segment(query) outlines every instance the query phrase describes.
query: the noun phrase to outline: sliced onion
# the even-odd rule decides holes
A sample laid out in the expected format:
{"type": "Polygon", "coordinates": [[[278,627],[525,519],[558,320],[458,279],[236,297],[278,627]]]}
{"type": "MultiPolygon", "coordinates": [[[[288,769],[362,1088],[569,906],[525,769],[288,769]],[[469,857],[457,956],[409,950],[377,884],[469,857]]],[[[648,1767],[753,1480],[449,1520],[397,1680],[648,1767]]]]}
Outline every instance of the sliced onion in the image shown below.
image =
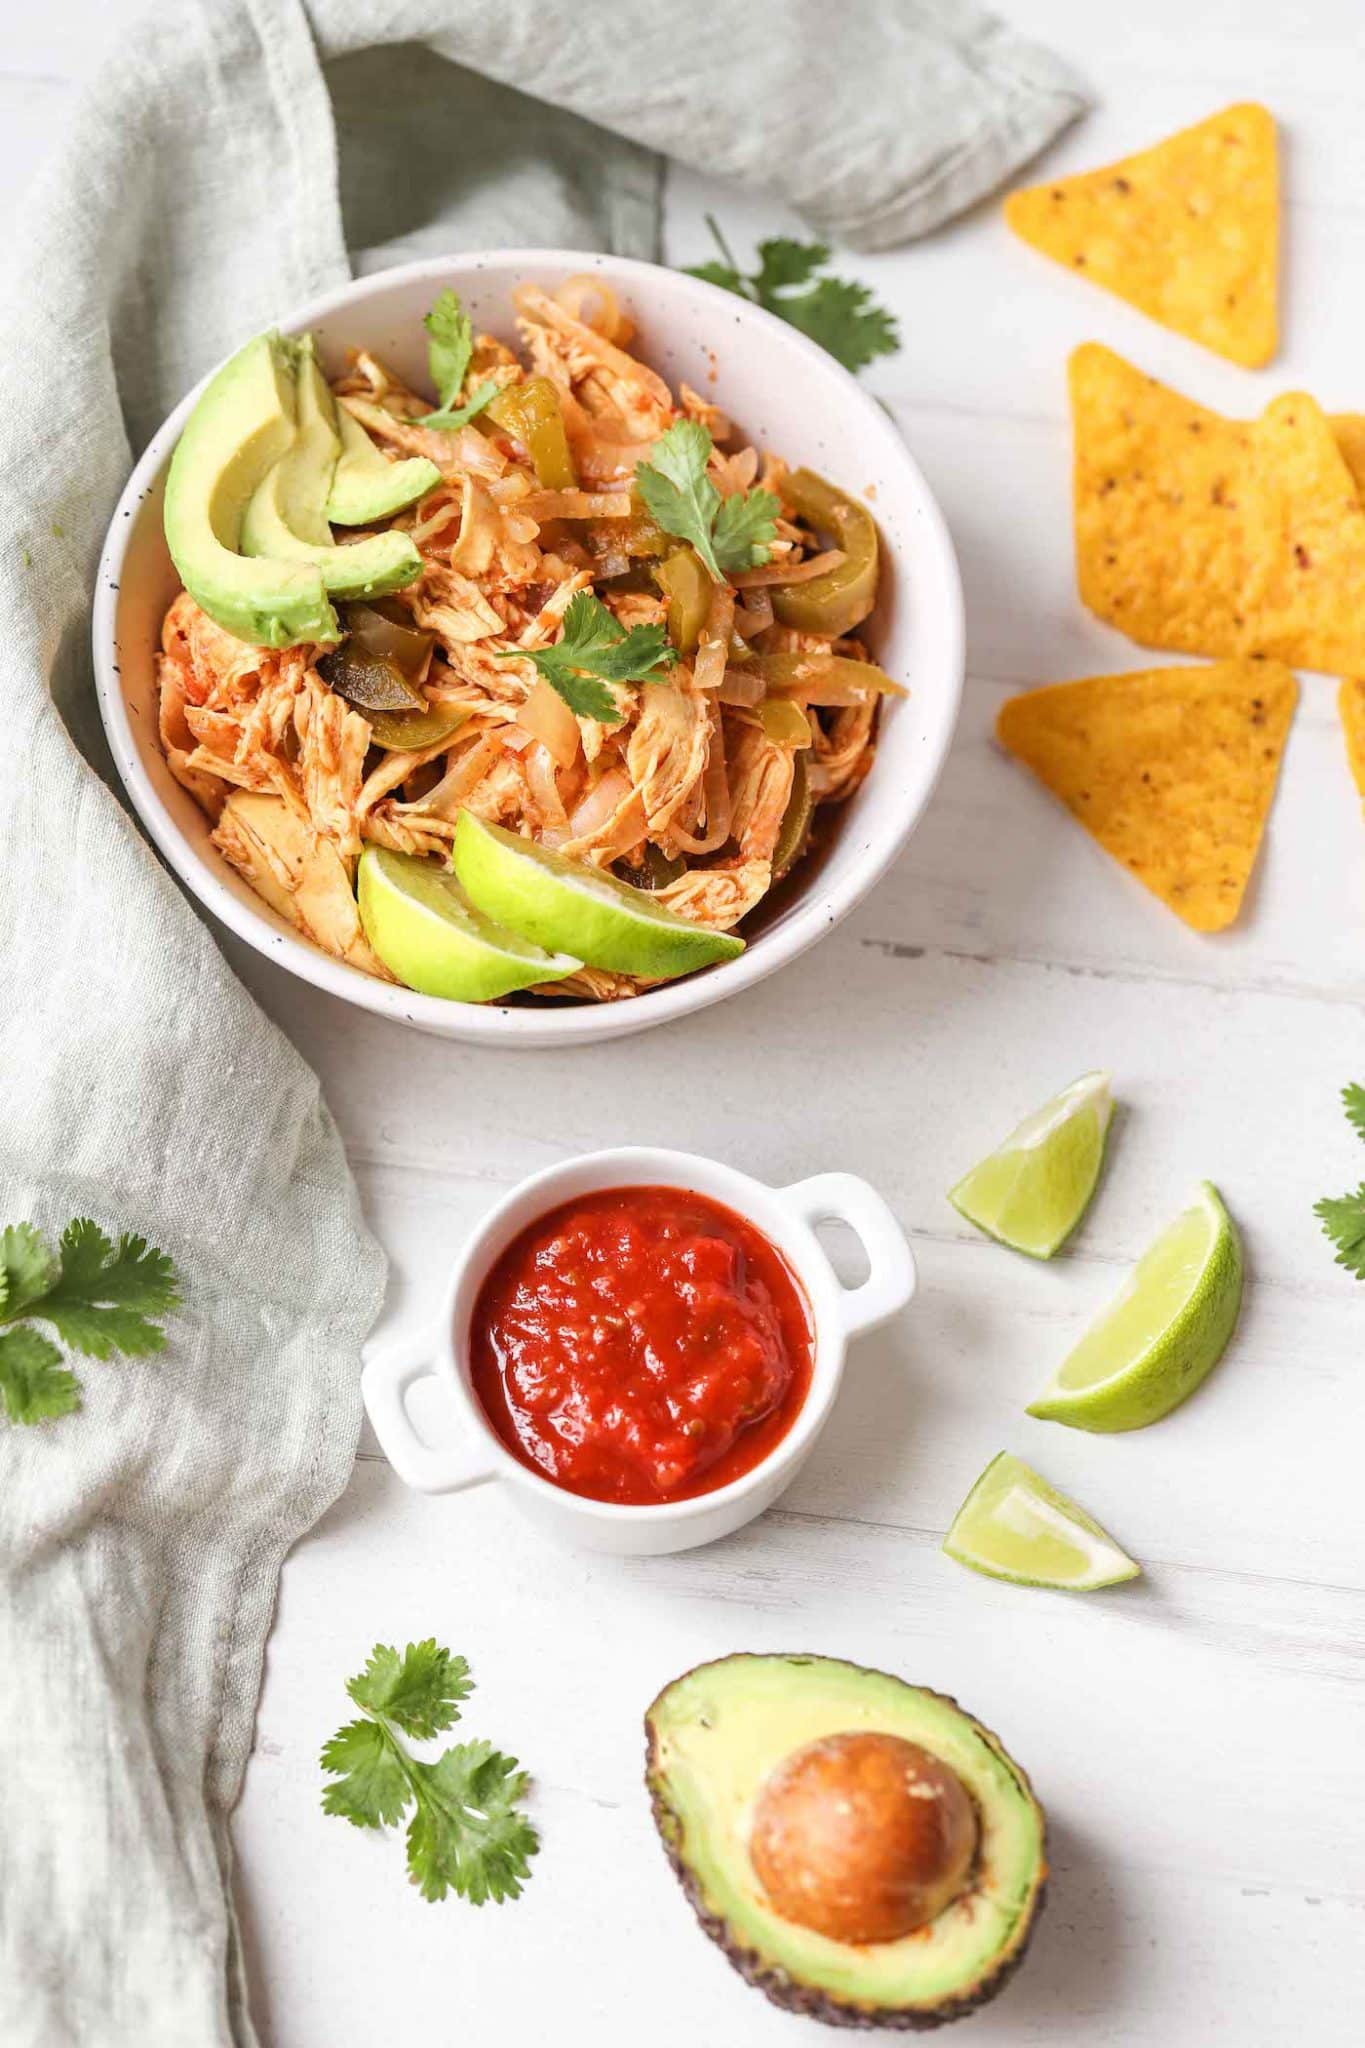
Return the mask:
{"type": "Polygon", "coordinates": [[[395,804],[394,808],[403,812],[426,813],[452,820],[468,795],[490,770],[502,748],[502,742],[498,734],[489,734],[454,760],[436,786],[419,799],[409,804],[395,804]]]}
{"type": "Polygon", "coordinates": [[[573,489],[538,491],[523,500],[519,508],[524,515],[541,523],[556,519],[629,519],[634,510],[629,493],[599,493],[573,489]]]}
{"type": "Polygon", "coordinates": [[[731,666],[726,668],[718,693],[720,703],[742,708],[748,708],[757,705],[765,695],[767,687],[761,675],[752,672],[742,667],[731,666]]]}
{"type": "Polygon", "coordinates": [[[755,639],[759,633],[768,629],[774,622],[774,612],[772,600],[767,590],[761,589],[754,594],[750,602],[735,608],[735,629],[745,641],[755,639]]]}
{"type": "Polygon", "coordinates": [[[476,578],[488,571],[500,536],[497,508],[486,490],[472,475],[464,478],[459,537],[450,550],[450,565],[464,575],[476,578]]]}
{"type": "Polygon", "coordinates": [[[432,489],[421,502],[425,516],[416,520],[411,530],[414,541],[420,546],[431,542],[447,525],[456,524],[461,516],[462,493],[450,484],[444,482],[432,489]]]}
{"type": "Polygon", "coordinates": [[[618,807],[628,799],[632,792],[631,782],[623,770],[617,768],[608,771],[585,795],[570,814],[570,825],[574,839],[590,837],[610,821],[618,807]]]}
{"type": "Polygon", "coordinates": [[[576,471],[583,484],[605,487],[630,482],[639,462],[649,460],[657,441],[614,437],[595,428],[576,430],[571,426],[569,430],[570,443],[576,471]]]}
{"type": "Polygon", "coordinates": [[[590,327],[608,341],[617,342],[629,327],[613,289],[592,273],[578,273],[563,282],[553,295],[556,302],[575,319],[590,327]],[[596,309],[592,307],[593,299],[597,301],[596,309]]]}
{"type": "Polygon", "coordinates": [[[558,767],[570,767],[577,757],[580,745],[580,730],[575,716],[563,699],[544,676],[538,676],[525,702],[517,712],[516,723],[544,747],[558,767]]]}
{"type": "Polygon", "coordinates": [[[525,768],[527,783],[532,797],[541,811],[543,824],[553,827],[563,827],[567,822],[567,815],[558,790],[555,772],[555,763],[549,751],[543,744],[532,745],[526,757],[525,768]]]}
{"type": "Polygon", "coordinates": [[[786,560],[773,561],[763,566],[734,574],[730,579],[735,588],[744,591],[771,586],[801,583],[817,578],[842,565],[846,557],[842,550],[832,549],[811,556],[802,561],[792,563],[786,560]]]}

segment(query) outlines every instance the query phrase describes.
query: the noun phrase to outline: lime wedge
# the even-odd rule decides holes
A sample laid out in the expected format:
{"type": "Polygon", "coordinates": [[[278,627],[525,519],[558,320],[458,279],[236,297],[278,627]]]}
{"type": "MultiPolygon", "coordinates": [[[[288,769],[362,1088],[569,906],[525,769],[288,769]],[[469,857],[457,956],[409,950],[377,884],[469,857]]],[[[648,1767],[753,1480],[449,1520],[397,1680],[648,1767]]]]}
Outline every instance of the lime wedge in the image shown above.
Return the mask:
{"type": "Polygon", "coordinates": [[[1050,1258],[1080,1221],[1098,1181],[1112,1109],[1109,1074],[1095,1071],[1081,1077],[1017,1127],[1001,1147],[975,1167],[950,1191],[949,1200],[968,1221],[1008,1246],[1038,1258],[1050,1258]]]}
{"type": "Polygon", "coordinates": [[[956,1515],[942,1546],[946,1554],[975,1571],[1019,1584],[1080,1591],[1097,1589],[1140,1577],[1140,1567],[1117,1546],[1102,1527],[1080,1507],[1015,1456],[1002,1452],[983,1471],[956,1515]]]}
{"type": "Polygon", "coordinates": [[[649,893],[627,885],[589,865],[571,860],[462,810],[456,824],[454,869],[471,902],[488,916],[545,947],[570,953],[591,966],[653,979],[666,979],[730,958],[743,951],[743,940],[687,921],[654,901],[649,893]]]}
{"type": "Polygon", "coordinates": [[[1048,1390],[1027,1409],[1029,1414],[1097,1432],[1120,1432],[1142,1427],[1172,1412],[1205,1379],[1224,1351],[1238,1316],[1243,1286],[1243,1257],[1239,1236],[1215,1188],[1201,1182],[1190,1203],[1142,1257],[1121,1291],[1065,1360],[1048,1390]]]}
{"type": "Polygon", "coordinates": [[[370,846],[362,852],[358,872],[358,900],[362,925],[373,951],[400,982],[416,991],[464,1002],[483,1002],[536,983],[558,980],[578,970],[579,960],[543,950],[495,924],[470,905],[455,878],[426,860],[370,846]]]}

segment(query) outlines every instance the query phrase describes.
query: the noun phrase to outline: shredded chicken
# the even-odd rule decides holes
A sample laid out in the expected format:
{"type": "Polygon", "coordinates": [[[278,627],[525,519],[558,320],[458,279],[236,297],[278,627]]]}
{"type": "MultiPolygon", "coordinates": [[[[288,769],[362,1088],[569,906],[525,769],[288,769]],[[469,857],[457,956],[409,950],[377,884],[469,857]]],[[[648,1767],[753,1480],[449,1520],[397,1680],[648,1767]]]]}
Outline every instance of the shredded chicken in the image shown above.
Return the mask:
{"type": "MultiPolygon", "coordinates": [[[[599,596],[623,629],[664,626],[670,609],[651,573],[659,536],[641,538],[635,468],[677,419],[697,420],[713,438],[708,475],[723,499],[759,486],[782,497],[786,464],[740,441],[720,408],[684,383],[677,393],[627,349],[632,326],[612,294],[586,276],[551,294],[527,284],[514,293],[520,354],[486,334],[476,338],[463,396],[491,377],[512,408],[527,376],[550,381],[575,479],[537,473],[534,453],[489,415],[450,431],[422,424],[432,405],[364,352],[333,385],[337,397],[387,458],[429,457],[441,481],[389,523],[410,534],[424,565],[391,614],[431,637],[419,684],[431,713],[450,714],[425,745],[380,747],[367,712],[331,687],[325,648],[251,646],[223,630],[182,590],[164,619],[159,674],[160,739],[170,770],[214,822],[216,844],[250,886],[313,942],[367,973],[387,978],[360,928],[354,893],[356,865],[366,843],[446,864],[462,808],[590,865],[656,889],[656,901],[691,921],[727,932],[743,921],[790,863],[781,830],[795,802],[831,805],[855,791],[873,759],[879,699],[806,708],[806,774],[795,782],[797,717],[765,720],[761,657],[804,653],[867,660],[863,644],[781,625],[781,586],[809,589],[844,561],[784,503],[769,561],[716,585],[691,651],[649,680],[614,685],[615,722],[574,712],[529,657],[560,639],[568,606],[580,591],[599,596]]],[[[530,994],[602,1002],[631,997],[647,983],[587,968],[530,994]]]]}

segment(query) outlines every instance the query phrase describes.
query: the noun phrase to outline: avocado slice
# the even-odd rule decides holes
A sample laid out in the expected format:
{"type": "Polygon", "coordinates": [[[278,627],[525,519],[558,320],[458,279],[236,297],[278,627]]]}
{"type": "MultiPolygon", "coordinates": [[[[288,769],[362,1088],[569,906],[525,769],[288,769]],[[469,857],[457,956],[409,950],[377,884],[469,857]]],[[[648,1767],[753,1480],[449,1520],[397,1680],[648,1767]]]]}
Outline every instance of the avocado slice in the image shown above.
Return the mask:
{"type": "MultiPolygon", "coordinates": [[[[664,1689],[646,1713],[646,1781],[663,1845],[706,1932],[722,1946],[733,1965],[776,2004],[831,2023],[857,2027],[924,2028],[965,2015],[995,1995],[1022,1959],[1043,1899],[1046,1876],[1045,1820],[1025,1775],[992,1734],[947,1697],[852,1663],[810,1655],[734,1655],[693,1669],[664,1689]],[[772,1877],[770,1814],[809,1760],[819,1769],[844,1750],[879,1745],[900,1754],[913,1750],[930,1770],[956,1783],[958,1804],[975,1817],[971,1843],[959,1853],[949,1901],[930,1900],[933,1916],[898,1938],[837,1939],[790,1916],[817,1917],[801,1901],[803,1888],[829,1886],[839,1908],[850,1904],[849,1871],[833,1867],[848,1844],[848,1803],[836,1792],[804,1839],[818,1849],[779,1913],[755,1863],[772,1877]]],[[[811,1771],[806,1769],[807,1802],[798,1819],[809,1824],[811,1771]]],[[[784,1847],[801,1846],[800,1828],[789,1828],[784,1847]]],[[[885,1877],[885,1858],[868,1866],[885,1877]]]]}
{"type": "Polygon", "coordinates": [[[334,525],[347,526],[377,524],[410,505],[441,481],[441,470],[424,456],[390,461],[379,449],[363,427],[343,405],[337,408],[337,423],[341,446],[326,505],[326,519],[334,525]]]}
{"type": "Polygon", "coordinates": [[[413,582],[422,570],[421,557],[409,534],[393,531],[380,532],[343,547],[334,543],[326,517],[327,498],[340,453],[335,401],[316,363],[310,336],[298,344],[296,430],[291,444],[262,479],[246,505],[241,526],[241,548],[247,556],[283,562],[296,561],[315,564],[325,589],[335,597],[353,599],[383,595],[413,582]]]}
{"type": "Polygon", "coordinates": [[[170,462],[164,504],[164,531],[180,580],[204,611],[229,633],[249,642],[278,648],[305,641],[333,644],[341,634],[316,564],[304,560],[249,559],[240,552],[244,510],[266,474],[291,447],[295,434],[297,345],[272,332],[251,340],[215,374],[194,407],[170,462]]]}

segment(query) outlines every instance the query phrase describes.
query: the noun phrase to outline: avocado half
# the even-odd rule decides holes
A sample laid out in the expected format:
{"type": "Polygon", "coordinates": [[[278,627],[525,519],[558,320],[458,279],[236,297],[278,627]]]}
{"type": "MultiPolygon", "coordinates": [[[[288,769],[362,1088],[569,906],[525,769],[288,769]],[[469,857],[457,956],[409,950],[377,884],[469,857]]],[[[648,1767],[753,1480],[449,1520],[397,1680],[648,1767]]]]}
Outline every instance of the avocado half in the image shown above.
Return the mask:
{"type": "Polygon", "coordinates": [[[1022,1960],[1045,1895],[1046,1821],[1025,1774],[993,1735],[946,1696],[854,1664],[817,1655],[740,1655],[698,1666],[665,1688],[646,1712],[646,1781],[664,1848],[704,1928],[740,1973],[778,2005],[836,2026],[924,2030],[966,2015],[997,1995],[1022,1960]],[[979,1845],[964,1889],[936,1918],[900,1939],[856,1944],[833,1940],[776,1913],[750,1862],[749,1839],[756,1803],[773,1772],[797,1752],[829,1738],[874,1732],[912,1742],[955,1772],[977,1812],[979,1845]]]}

